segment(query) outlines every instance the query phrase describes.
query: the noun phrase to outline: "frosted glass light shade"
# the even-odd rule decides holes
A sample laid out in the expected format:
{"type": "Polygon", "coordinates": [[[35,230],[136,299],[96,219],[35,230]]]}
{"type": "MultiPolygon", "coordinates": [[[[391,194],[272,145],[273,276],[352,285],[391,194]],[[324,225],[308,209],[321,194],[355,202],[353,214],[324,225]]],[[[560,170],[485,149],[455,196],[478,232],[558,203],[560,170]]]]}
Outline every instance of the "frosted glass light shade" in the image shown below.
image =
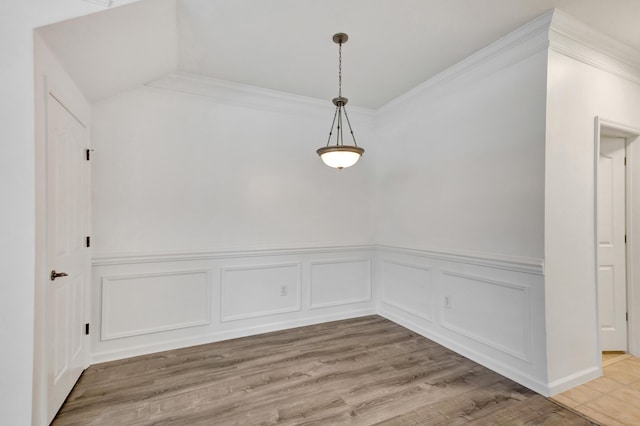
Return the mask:
{"type": "Polygon", "coordinates": [[[352,166],[358,161],[364,152],[364,149],[356,146],[349,146],[339,145],[337,146],[330,146],[321,148],[316,151],[326,165],[333,168],[341,169],[352,166]]]}

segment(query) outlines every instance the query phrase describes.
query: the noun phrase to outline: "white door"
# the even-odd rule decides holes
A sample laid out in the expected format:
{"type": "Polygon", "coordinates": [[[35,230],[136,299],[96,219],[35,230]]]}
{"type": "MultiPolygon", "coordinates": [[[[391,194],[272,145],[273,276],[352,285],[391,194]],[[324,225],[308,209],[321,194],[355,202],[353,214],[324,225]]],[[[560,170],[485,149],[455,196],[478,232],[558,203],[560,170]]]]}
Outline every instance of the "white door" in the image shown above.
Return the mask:
{"type": "Polygon", "coordinates": [[[87,365],[88,341],[85,335],[85,306],[90,276],[90,257],[86,242],[89,228],[90,184],[89,163],[86,159],[86,150],[89,142],[87,128],[54,97],[50,93],[47,103],[46,168],[47,184],[47,219],[46,244],[48,269],[51,273],[45,293],[47,394],[47,419],[51,421],[87,365]],[[54,276],[54,272],[66,275],[54,276]]]}
{"type": "Polygon", "coordinates": [[[625,138],[602,137],[601,141],[598,169],[597,196],[598,262],[598,298],[601,347],[603,351],[627,351],[626,258],[626,203],[625,138]]]}

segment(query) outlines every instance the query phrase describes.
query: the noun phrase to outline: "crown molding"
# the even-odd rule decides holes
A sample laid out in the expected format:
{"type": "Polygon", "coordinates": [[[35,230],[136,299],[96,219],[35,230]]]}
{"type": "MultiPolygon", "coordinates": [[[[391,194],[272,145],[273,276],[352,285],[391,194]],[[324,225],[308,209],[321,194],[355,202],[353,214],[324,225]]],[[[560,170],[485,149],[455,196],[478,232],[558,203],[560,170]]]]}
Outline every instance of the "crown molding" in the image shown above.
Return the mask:
{"type": "MultiPolygon", "coordinates": [[[[552,9],[426,81],[375,110],[366,108],[351,106],[349,112],[372,125],[376,117],[392,115],[400,105],[418,101],[431,92],[463,85],[470,80],[481,78],[529,57],[545,49],[549,49],[636,83],[640,83],[640,52],[610,37],[598,32],[559,9],[552,9]]],[[[257,109],[290,113],[300,112],[325,114],[330,109],[328,101],[204,76],[181,71],[177,71],[145,84],[149,88],[211,98],[223,103],[257,109]]],[[[91,2],[105,3],[111,0],[84,0],[91,2]]]]}
{"type": "MultiPolygon", "coordinates": [[[[330,100],[325,100],[233,82],[180,71],[176,71],[145,84],[147,88],[170,91],[185,94],[210,98],[222,103],[261,110],[286,112],[287,113],[315,113],[325,115],[333,113],[334,107],[330,100]]],[[[360,107],[350,106],[348,111],[352,115],[358,115],[358,119],[368,121],[371,125],[375,116],[374,110],[360,107]]]]}
{"type": "Polygon", "coordinates": [[[420,99],[430,92],[444,88],[449,89],[449,85],[461,85],[470,79],[478,79],[518,62],[548,48],[548,30],[555,11],[551,10],[499,39],[419,85],[389,102],[376,110],[378,115],[386,115],[397,109],[400,105],[420,99]]]}
{"type": "Polygon", "coordinates": [[[564,55],[589,65],[633,82],[640,85],[640,51],[635,49],[592,28],[559,9],[554,9],[549,33],[550,49],[564,55]]]}

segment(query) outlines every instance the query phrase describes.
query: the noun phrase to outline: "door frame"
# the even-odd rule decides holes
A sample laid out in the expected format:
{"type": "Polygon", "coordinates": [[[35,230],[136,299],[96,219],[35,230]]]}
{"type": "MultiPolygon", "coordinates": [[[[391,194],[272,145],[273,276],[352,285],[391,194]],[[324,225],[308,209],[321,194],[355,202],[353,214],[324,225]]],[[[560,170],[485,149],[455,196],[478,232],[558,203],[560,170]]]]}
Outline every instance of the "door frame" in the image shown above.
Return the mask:
{"type": "Polygon", "coordinates": [[[640,252],[640,221],[632,219],[640,214],[640,178],[634,179],[635,174],[640,173],[640,168],[633,166],[640,164],[640,144],[632,142],[640,140],[640,129],[596,116],[595,118],[594,177],[593,187],[594,193],[594,256],[595,290],[596,334],[598,350],[601,352],[599,311],[597,294],[598,288],[598,270],[599,266],[598,251],[598,198],[597,194],[598,174],[598,166],[600,151],[600,139],[602,135],[625,138],[626,156],[625,187],[625,223],[627,239],[625,260],[626,272],[627,311],[628,315],[627,328],[627,352],[640,357],[640,298],[640,266],[636,266],[632,261],[640,252]]]}

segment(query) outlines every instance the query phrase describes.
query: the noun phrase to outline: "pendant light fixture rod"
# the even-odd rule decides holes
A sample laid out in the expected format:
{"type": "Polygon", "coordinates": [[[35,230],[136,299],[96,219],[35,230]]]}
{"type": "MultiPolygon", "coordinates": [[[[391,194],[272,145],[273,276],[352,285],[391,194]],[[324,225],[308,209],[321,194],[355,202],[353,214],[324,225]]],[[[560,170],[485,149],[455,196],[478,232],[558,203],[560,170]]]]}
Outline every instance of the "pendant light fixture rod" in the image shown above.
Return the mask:
{"type": "Polygon", "coordinates": [[[354,133],[346,110],[347,98],[342,96],[342,44],[348,40],[348,36],[343,33],[338,33],[333,36],[333,41],[339,45],[338,78],[338,97],[333,98],[332,102],[336,107],[333,118],[328,140],[326,146],[321,148],[316,151],[326,165],[340,170],[353,165],[357,162],[364,152],[364,149],[358,146],[356,142],[354,133]],[[344,116],[353,140],[353,145],[344,145],[344,136],[343,109],[344,111],[344,116]],[[335,145],[330,145],[334,129],[337,125],[337,131],[335,135],[335,145]]]}
{"type": "Polygon", "coordinates": [[[337,106],[334,115],[334,116],[329,134],[329,137],[327,142],[327,146],[329,146],[331,139],[331,138],[335,124],[336,118],[338,114],[339,109],[337,106]]]}
{"type": "Polygon", "coordinates": [[[339,68],[338,66],[339,72],[339,97],[342,98],[342,44],[343,42],[341,38],[338,44],[339,44],[339,68]]]}
{"type": "Polygon", "coordinates": [[[337,137],[336,144],[338,145],[342,145],[344,144],[342,128],[342,107],[339,107],[338,117],[337,130],[337,137]]]}
{"type": "Polygon", "coordinates": [[[344,109],[344,114],[347,121],[348,127],[349,125],[349,130],[351,134],[354,144],[356,147],[358,146],[356,141],[354,133],[351,127],[350,121],[345,107],[344,109]]]}

